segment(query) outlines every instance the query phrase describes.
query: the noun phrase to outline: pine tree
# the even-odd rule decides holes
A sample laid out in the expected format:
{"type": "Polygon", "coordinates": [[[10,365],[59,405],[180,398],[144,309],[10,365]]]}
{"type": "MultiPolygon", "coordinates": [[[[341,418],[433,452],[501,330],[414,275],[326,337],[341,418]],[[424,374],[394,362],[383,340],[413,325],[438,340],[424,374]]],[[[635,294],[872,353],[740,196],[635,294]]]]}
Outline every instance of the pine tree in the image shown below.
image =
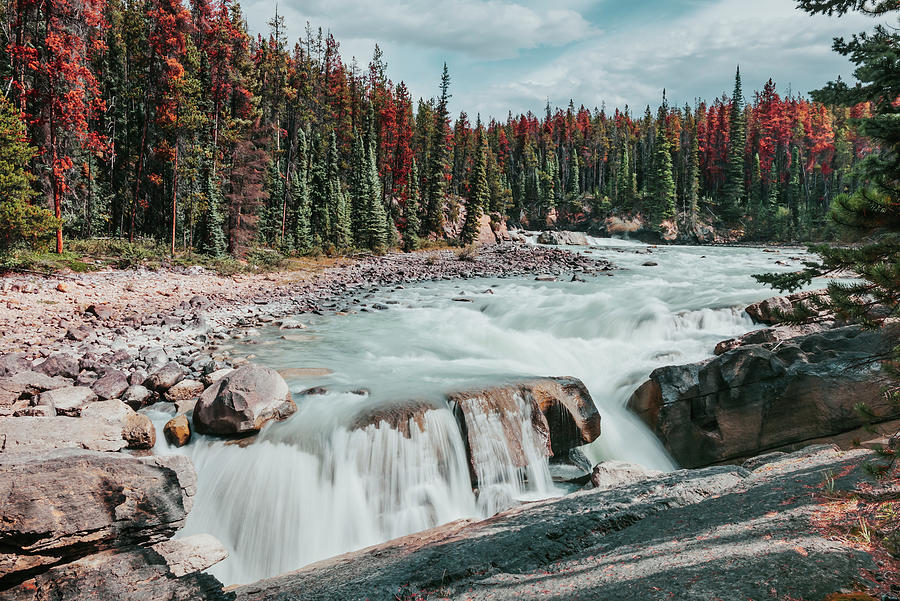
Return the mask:
{"type": "Polygon", "coordinates": [[[367,208],[369,195],[367,189],[368,185],[366,175],[368,166],[366,160],[366,153],[362,137],[358,131],[354,137],[349,176],[350,208],[350,220],[353,239],[355,245],[360,248],[368,246],[366,235],[367,208]]]}
{"type": "Polygon", "coordinates": [[[329,143],[326,162],[326,170],[327,176],[325,205],[327,213],[327,240],[337,246],[343,246],[349,243],[350,215],[348,210],[341,207],[344,202],[342,187],[339,174],[339,158],[335,133],[332,129],[329,143]]]}
{"type": "Polygon", "coordinates": [[[310,217],[310,230],[314,246],[323,246],[328,240],[330,229],[330,215],[328,211],[329,187],[328,179],[327,152],[324,148],[320,137],[316,136],[314,140],[314,148],[309,177],[310,217]]]}
{"type": "Polygon", "coordinates": [[[671,145],[666,132],[666,124],[665,117],[667,109],[664,95],[664,101],[659,113],[659,117],[657,121],[657,130],[651,171],[648,181],[647,189],[649,196],[647,203],[649,210],[649,218],[652,225],[657,228],[662,221],[673,217],[675,213],[676,190],[673,175],[673,166],[671,154],[671,145]]]}
{"type": "Polygon", "coordinates": [[[211,163],[204,166],[205,175],[203,185],[203,195],[206,201],[207,209],[203,212],[200,222],[201,233],[199,251],[214,257],[223,257],[227,251],[227,246],[224,228],[224,215],[223,210],[224,200],[219,183],[212,170],[211,163]]]}
{"type": "Polygon", "coordinates": [[[688,201],[689,223],[692,230],[696,228],[699,216],[700,165],[700,160],[699,139],[698,133],[695,129],[692,136],[690,148],[688,179],[688,201]]]}
{"type": "Polygon", "coordinates": [[[310,223],[311,211],[309,193],[306,178],[306,170],[297,168],[292,178],[291,195],[293,206],[293,239],[295,248],[300,252],[307,252],[313,245],[310,223]]]}
{"type": "Polygon", "coordinates": [[[56,228],[58,223],[48,210],[29,204],[35,193],[31,186],[34,177],[28,169],[29,163],[37,151],[27,142],[25,125],[20,118],[18,111],[6,98],[0,95],[0,248],[7,247],[21,239],[34,239],[43,237],[56,228]]]}
{"type": "Polygon", "coordinates": [[[482,213],[484,209],[488,204],[490,199],[487,179],[486,158],[487,148],[484,134],[479,123],[476,137],[476,153],[470,180],[470,192],[466,204],[466,214],[460,240],[465,244],[471,244],[478,238],[482,213]]]}
{"type": "Polygon", "coordinates": [[[429,146],[428,191],[425,218],[423,225],[424,233],[441,236],[443,232],[443,205],[446,192],[446,174],[448,167],[448,151],[447,146],[449,113],[448,109],[450,77],[446,63],[444,63],[440,86],[441,94],[434,115],[434,125],[429,146]]]}
{"type": "Polygon", "coordinates": [[[579,160],[577,152],[572,151],[570,159],[570,165],[566,191],[570,200],[576,200],[580,194],[580,179],[579,160]]]}
{"type": "Polygon", "coordinates": [[[740,71],[738,66],[735,79],[735,86],[732,98],[730,114],[730,128],[728,154],[725,176],[725,184],[721,207],[723,220],[729,224],[735,224],[739,219],[742,213],[741,205],[744,197],[745,160],[744,155],[746,140],[746,122],[744,112],[744,103],[740,71]]]}
{"type": "Polygon", "coordinates": [[[420,243],[419,236],[420,221],[418,216],[419,208],[418,174],[417,163],[413,159],[409,180],[407,184],[407,197],[403,206],[403,215],[402,215],[404,227],[403,234],[403,249],[408,252],[417,249],[420,243]]]}
{"type": "Polygon", "coordinates": [[[373,140],[369,145],[366,153],[367,169],[365,174],[367,194],[367,208],[365,228],[367,246],[374,251],[381,252],[386,250],[389,239],[389,232],[387,226],[387,218],[382,199],[380,178],[377,169],[376,148],[373,140]]]}

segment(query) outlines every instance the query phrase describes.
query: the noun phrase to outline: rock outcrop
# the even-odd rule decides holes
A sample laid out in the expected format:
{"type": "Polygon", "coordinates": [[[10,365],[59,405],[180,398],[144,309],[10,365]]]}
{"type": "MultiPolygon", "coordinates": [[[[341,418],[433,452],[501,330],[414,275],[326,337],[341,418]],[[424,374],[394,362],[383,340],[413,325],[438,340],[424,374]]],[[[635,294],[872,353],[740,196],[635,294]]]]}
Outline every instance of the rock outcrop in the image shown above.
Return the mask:
{"type": "Polygon", "coordinates": [[[713,359],[689,365],[658,368],[632,396],[627,404],[656,434],[678,463],[686,468],[738,459],[855,429],[863,425],[864,419],[855,408],[858,403],[865,403],[877,421],[900,417],[900,408],[883,397],[880,364],[869,359],[892,348],[900,339],[900,325],[895,324],[878,331],[869,331],[853,326],[825,330],[771,344],[755,344],[740,346],[713,359]]]}
{"type": "Polygon", "coordinates": [[[601,431],[600,416],[584,384],[576,378],[535,378],[508,385],[459,392],[448,395],[448,401],[466,441],[472,469],[473,482],[478,483],[478,463],[494,453],[483,445],[503,444],[515,466],[523,467],[528,464],[526,449],[536,445],[542,455],[550,457],[591,442],[599,436],[601,431]],[[492,432],[482,432],[486,420],[495,422],[492,432]],[[523,422],[530,422],[530,428],[523,428],[523,422]],[[534,440],[525,440],[524,436],[531,436],[534,440]],[[499,431],[500,439],[495,438],[499,431]]]}
{"type": "Polygon", "coordinates": [[[823,479],[831,473],[835,492],[850,491],[867,479],[863,466],[875,456],[865,451],[842,453],[820,448],[778,458],[753,473],[732,465],[651,475],[623,487],[578,492],[564,497],[520,506],[481,522],[461,521],[306,566],[301,570],[236,588],[237,601],[302,598],[306,601],[395,601],[399,599],[439,598],[454,601],[508,601],[525,599],[640,601],[779,598],[818,599],[859,582],[861,570],[879,570],[871,555],[848,547],[819,531],[822,507],[818,495],[823,479]]]}
{"type": "Polygon", "coordinates": [[[784,315],[792,312],[801,306],[815,312],[814,301],[823,300],[827,295],[826,290],[814,290],[801,292],[785,296],[773,297],[748,306],[745,310],[755,323],[770,325],[776,325],[784,322],[784,315]]]}
{"type": "Polygon", "coordinates": [[[204,535],[174,541],[169,539],[184,523],[196,492],[196,477],[189,459],[180,456],[136,458],[118,454],[69,449],[33,454],[0,454],[0,502],[4,508],[0,529],[0,597],[11,601],[141,599],[225,599],[221,584],[211,576],[196,573],[223,559],[227,553],[214,538],[204,535]]]}
{"type": "Polygon", "coordinates": [[[285,419],[294,413],[297,409],[287,384],[277,371],[258,365],[250,364],[239,368],[219,380],[204,391],[193,411],[193,426],[198,433],[221,435],[242,435],[257,432],[268,421],[285,419]]]}

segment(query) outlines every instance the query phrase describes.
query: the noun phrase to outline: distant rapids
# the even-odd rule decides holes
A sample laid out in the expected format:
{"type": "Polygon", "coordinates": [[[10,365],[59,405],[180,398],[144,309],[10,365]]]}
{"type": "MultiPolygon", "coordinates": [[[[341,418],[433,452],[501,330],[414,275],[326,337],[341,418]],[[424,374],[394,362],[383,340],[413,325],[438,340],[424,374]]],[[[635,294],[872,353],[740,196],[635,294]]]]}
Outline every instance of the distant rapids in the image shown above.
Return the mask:
{"type": "MultiPolygon", "coordinates": [[[[289,571],[328,557],[463,518],[484,518],[519,501],[562,494],[537,447],[523,449],[530,462],[526,469],[516,468],[501,446],[489,443],[500,435],[494,416],[479,416],[477,435],[485,441],[474,461],[481,487],[473,493],[462,435],[443,399],[447,392],[506,382],[518,376],[575,376],[585,382],[602,416],[602,437],[583,449],[590,460],[618,459],[666,470],[676,467],[649,431],[624,408],[629,396],[657,366],[694,362],[710,356],[716,343],[755,328],[742,308],[774,294],[749,277],[754,273],[795,269],[803,252],[791,249],[775,254],[747,248],[677,247],[650,248],[640,243],[606,239],[576,250],[607,258],[622,269],[576,281],[536,281],[531,277],[430,282],[373,290],[364,303],[389,307],[347,315],[299,316],[308,328],[287,333],[274,328],[260,332],[258,344],[234,347],[233,354],[255,354],[253,361],[278,369],[325,367],[326,375],[286,377],[300,409],[290,420],[266,426],[255,442],[245,447],[195,435],[193,443],[181,449],[170,448],[160,434],[155,453],[185,453],[193,459],[199,478],[196,502],[182,535],[209,532],[223,542],[231,556],[209,570],[226,584],[245,583],[289,571]],[[409,439],[389,428],[349,428],[358,412],[413,398],[435,406],[425,414],[424,431],[412,427],[409,439]],[[299,396],[300,391],[316,386],[327,388],[326,394],[299,396]]],[[[148,413],[160,427],[172,414],[152,408],[148,413]]],[[[529,417],[523,407],[522,428],[529,428],[529,417]]]]}

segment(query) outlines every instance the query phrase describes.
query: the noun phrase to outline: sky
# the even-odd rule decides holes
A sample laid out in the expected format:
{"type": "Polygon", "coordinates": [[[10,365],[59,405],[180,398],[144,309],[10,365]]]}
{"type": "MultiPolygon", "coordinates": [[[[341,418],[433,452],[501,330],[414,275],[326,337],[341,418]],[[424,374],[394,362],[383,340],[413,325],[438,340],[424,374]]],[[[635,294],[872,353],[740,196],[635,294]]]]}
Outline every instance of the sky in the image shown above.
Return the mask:
{"type": "MultiPolygon", "coordinates": [[[[771,77],[781,92],[806,93],[839,75],[849,79],[852,65],[831,50],[832,38],[872,28],[872,20],[859,14],[838,17],[811,16],[795,8],[794,0],[278,0],[277,9],[285,18],[289,41],[297,40],[307,23],[334,33],[346,61],[355,56],[362,67],[368,64],[376,42],[382,49],[389,79],[406,82],[414,98],[437,96],[442,64],[447,62],[451,77],[451,112],[504,120],[510,110],[515,114],[530,111],[542,115],[546,104],[563,107],[572,99],[576,106],[618,108],[628,105],[636,112],[659,105],[665,88],[671,105],[694,104],[696,98],[709,100],[733,90],[735,67],[740,64],[747,99],[771,77]]],[[[276,0],[243,0],[242,5],[252,33],[265,32],[276,7],[276,0]]]]}

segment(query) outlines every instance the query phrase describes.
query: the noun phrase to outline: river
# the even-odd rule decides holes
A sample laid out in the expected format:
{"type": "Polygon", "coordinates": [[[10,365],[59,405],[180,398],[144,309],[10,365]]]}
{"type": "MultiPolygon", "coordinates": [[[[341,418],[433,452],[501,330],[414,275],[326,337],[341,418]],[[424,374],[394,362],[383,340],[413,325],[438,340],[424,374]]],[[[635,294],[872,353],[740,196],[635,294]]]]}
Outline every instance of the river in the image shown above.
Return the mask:
{"type": "MultiPolygon", "coordinates": [[[[278,369],[322,368],[286,376],[300,410],[287,421],[267,426],[252,444],[245,447],[195,435],[193,443],[179,450],[168,446],[160,432],[155,453],[187,453],[198,471],[198,495],[182,536],[202,532],[217,536],[231,556],[209,570],[227,584],[245,583],[298,568],[315,561],[462,518],[486,517],[518,500],[536,499],[566,492],[552,482],[545,459],[532,448],[533,460],[526,471],[514,469],[501,448],[483,462],[491,478],[476,497],[471,488],[462,437],[443,400],[445,393],[480,385],[502,383],[519,376],[576,376],[585,382],[602,416],[603,434],[583,451],[593,461],[620,459],[663,470],[677,468],[650,432],[624,409],[629,395],[658,366],[694,362],[710,356],[716,342],[754,329],[742,307],[774,294],[751,278],[752,273],[796,269],[804,252],[789,248],[774,254],[761,249],[670,246],[657,248],[622,240],[595,240],[591,250],[577,249],[610,259],[621,270],[584,277],[585,281],[537,281],[532,277],[430,282],[378,289],[362,301],[371,309],[345,315],[301,316],[306,330],[263,329],[233,352],[254,355],[253,361],[278,369]],[[388,428],[348,429],[359,412],[409,398],[430,403],[424,431],[414,428],[409,439],[388,428]],[[325,387],[326,394],[299,395],[309,387],[325,387]]],[[[173,414],[152,409],[148,413],[159,428],[173,414]]],[[[491,438],[492,419],[486,415],[481,435],[491,438]]]]}

